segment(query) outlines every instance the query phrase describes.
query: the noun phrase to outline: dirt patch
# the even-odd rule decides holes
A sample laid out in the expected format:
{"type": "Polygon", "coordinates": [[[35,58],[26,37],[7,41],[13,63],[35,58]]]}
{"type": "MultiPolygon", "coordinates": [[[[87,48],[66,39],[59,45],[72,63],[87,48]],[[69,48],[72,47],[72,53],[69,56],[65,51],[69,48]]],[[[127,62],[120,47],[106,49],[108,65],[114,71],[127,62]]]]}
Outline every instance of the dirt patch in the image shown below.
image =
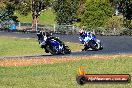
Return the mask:
{"type": "Polygon", "coordinates": [[[87,56],[75,56],[71,57],[73,56],[68,56],[54,57],[48,57],[34,58],[30,59],[32,58],[28,59],[30,58],[24,58],[18,59],[20,58],[5,59],[1,59],[0,62],[0,66],[5,66],[3,67],[8,66],[27,66],[31,65],[46,64],[60,63],[65,62],[78,61],[83,59],[87,60],[92,59],[107,59],[116,58],[120,57],[118,58],[123,57],[132,57],[132,54],[121,54],[117,55],[101,55],[87,56]]]}

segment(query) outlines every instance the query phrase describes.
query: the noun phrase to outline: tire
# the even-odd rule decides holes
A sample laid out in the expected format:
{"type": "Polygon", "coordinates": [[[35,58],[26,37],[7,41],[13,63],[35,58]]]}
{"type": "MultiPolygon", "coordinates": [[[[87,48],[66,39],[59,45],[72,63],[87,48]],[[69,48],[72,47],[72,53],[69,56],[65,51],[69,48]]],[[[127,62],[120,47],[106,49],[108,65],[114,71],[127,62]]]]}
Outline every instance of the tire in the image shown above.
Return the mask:
{"type": "Polygon", "coordinates": [[[97,51],[98,49],[98,44],[95,42],[91,40],[92,41],[88,41],[90,42],[88,43],[93,50],[97,51]]]}
{"type": "Polygon", "coordinates": [[[71,52],[71,51],[68,46],[64,46],[64,54],[70,54],[71,52]]]}
{"type": "Polygon", "coordinates": [[[47,45],[46,48],[52,55],[56,55],[57,54],[55,50],[55,48],[56,47],[52,46],[47,45]]]}
{"type": "Polygon", "coordinates": [[[45,49],[43,50],[47,53],[49,53],[49,50],[45,47],[48,45],[40,47],[43,49],[45,49]]]}
{"type": "Polygon", "coordinates": [[[101,43],[99,43],[99,49],[97,50],[103,50],[103,47],[101,43]]]}
{"type": "Polygon", "coordinates": [[[87,51],[89,49],[88,44],[85,44],[84,47],[84,51],[87,51]]]}
{"type": "Polygon", "coordinates": [[[82,76],[78,76],[77,75],[76,80],[79,85],[83,85],[86,84],[87,80],[86,77],[81,75],[82,76]]]}
{"type": "Polygon", "coordinates": [[[46,53],[50,53],[49,52],[46,48],[45,51],[46,53]]]}

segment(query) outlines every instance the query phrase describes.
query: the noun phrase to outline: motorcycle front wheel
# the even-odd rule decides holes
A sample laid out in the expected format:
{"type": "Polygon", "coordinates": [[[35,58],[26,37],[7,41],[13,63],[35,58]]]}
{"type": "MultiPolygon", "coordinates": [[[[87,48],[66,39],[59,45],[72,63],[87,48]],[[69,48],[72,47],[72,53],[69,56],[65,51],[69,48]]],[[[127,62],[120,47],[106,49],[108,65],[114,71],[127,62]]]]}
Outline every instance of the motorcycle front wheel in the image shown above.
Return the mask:
{"type": "Polygon", "coordinates": [[[89,41],[89,43],[88,43],[93,50],[97,51],[98,49],[98,44],[97,43],[93,41],[89,41]]]}
{"type": "Polygon", "coordinates": [[[68,46],[64,46],[64,54],[70,54],[71,52],[71,51],[68,46]]]}
{"type": "Polygon", "coordinates": [[[57,53],[54,46],[47,45],[46,48],[52,55],[56,55],[57,53]]]}

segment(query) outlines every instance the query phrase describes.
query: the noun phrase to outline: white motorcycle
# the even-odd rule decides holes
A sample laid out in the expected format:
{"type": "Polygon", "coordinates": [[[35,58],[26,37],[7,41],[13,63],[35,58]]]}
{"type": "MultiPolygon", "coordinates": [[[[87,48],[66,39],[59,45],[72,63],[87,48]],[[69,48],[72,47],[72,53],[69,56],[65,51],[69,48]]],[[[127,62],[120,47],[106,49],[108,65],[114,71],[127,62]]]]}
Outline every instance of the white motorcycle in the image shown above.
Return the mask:
{"type": "Polygon", "coordinates": [[[102,50],[103,48],[103,47],[99,39],[97,39],[93,36],[92,38],[87,37],[84,39],[83,40],[80,36],[79,38],[80,42],[84,44],[84,49],[82,49],[82,51],[93,50],[102,50]]]}

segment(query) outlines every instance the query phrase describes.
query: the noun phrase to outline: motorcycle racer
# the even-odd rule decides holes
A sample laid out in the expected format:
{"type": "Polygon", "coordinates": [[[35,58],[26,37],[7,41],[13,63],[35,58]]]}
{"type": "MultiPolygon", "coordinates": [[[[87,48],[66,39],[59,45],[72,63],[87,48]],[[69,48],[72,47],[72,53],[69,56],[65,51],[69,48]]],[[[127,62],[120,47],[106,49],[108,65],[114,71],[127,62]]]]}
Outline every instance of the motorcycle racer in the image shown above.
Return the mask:
{"type": "MultiPolygon", "coordinates": [[[[48,53],[47,49],[46,48],[47,45],[50,45],[50,42],[52,39],[56,41],[61,45],[64,43],[57,38],[53,37],[52,37],[50,33],[46,32],[38,31],[37,34],[39,43],[42,49],[43,48],[44,48],[46,53],[48,53]]],[[[59,48],[59,44],[57,47],[58,49],[56,50],[59,50],[60,46],[59,48]]]]}
{"type": "Polygon", "coordinates": [[[47,38],[44,33],[45,32],[39,31],[37,33],[39,44],[41,45],[41,49],[43,45],[44,46],[46,43],[47,38]]]}
{"type": "Polygon", "coordinates": [[[84,48],[81,50],[84,51],[86,47],[85,44],[89,42],[91,39],[96,38],[96,36],[91,32],[87,32],[82,29],[78,32],[80,33],[80,37],[79,38],[81,43],[84,44],[84,48]]]}

